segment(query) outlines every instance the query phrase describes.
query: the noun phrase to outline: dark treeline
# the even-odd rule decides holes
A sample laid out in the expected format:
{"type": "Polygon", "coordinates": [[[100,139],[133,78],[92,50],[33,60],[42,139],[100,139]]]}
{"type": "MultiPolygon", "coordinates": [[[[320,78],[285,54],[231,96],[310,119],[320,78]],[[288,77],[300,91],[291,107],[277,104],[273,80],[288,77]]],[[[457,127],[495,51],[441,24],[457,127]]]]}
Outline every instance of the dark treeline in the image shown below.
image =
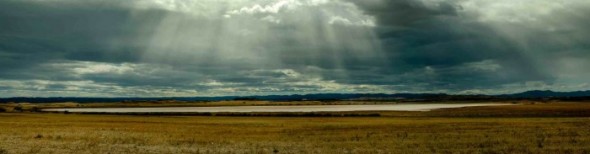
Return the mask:
{"type": "Polygon", "coordinates": [[[0,103],[17,102],[43,103],[66,102],[88,103],[95,102],[131,102],[154,101],[197,101],[220,101],[229,100],[252,101],[256,100],[271,101],[329,101],[352,100],[390,101],[411,102],[425,102],[448,101],[498,101],[518,99],[545,100],[560,100],[575,101],[590,100],[590,91],[559,92],[549,91],[528,91],[522,93],[499,95],[453,95],[441,93],[439,94],[431,94],[427,93],[419,94],[408,93],[392,94],[316,94],[294,95],[279,95],[257,96],[231,96],[209,97],[162,97],[144,98],[136,97],[107,98],[73,97],[51,97],[47,98],[35,97],[26,97],[0,98],[0,103]]]}

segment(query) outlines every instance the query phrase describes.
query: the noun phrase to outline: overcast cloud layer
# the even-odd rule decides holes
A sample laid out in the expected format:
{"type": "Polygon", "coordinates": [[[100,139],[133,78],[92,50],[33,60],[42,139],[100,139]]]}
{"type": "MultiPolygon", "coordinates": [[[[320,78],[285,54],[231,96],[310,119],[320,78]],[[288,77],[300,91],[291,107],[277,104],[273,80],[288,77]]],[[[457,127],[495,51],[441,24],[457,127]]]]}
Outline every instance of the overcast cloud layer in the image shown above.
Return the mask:
{"type": "Polygon", "coordinates": [[[108,97],[129,96],[203,96],[326,93],[371,93],[438,92],[465,94],[479,93],[488,94],[508,93],[534,89],[543,89],[565,91],[590,89],[590,19],[590,1],[586,0],[124,0],[1,0],[0,5],[0,97],[31,96],[104,96],[108,97]]]}

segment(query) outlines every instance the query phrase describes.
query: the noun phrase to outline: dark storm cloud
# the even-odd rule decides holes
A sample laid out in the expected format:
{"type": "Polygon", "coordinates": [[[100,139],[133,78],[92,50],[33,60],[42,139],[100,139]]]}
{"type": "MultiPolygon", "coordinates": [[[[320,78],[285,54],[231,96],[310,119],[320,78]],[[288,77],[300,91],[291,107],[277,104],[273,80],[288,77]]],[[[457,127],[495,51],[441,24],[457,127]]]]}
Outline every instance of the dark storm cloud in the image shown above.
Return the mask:
{"type": "Polygon", "coordinates": [[[152,27],[159,22],[165,12],[154,10],[137,13],[126,7],[124,2],[113,3],[105,1],[101,2],[97,1],[85,2],[59,1],[14,1],[10,0],[0,2],[0,17],[2,24],[0,39],[0,48],[3,52],[13,54],[14,58],[28,59],[32,62],[63,58],[71,60],[97,61],[114,62],[136,61],[136,53],[142,50],[147,40],[142,39],[150,36],[152,27]]]}
{"type": "Polygon", "coordinates": [[[427,5],[424,1],[418,0],[371,0],[363,1],[349,0],[354,3],[355,3],[360,7],[364,9],[366,13],[373,15],[378,18],[379,26],[383,26],[391,28],[408,28],[415,24],[423,21],[427,22],[435,18],[450,16],[457,16],[457,10],[461,7],[450,1],[442,1],[427,5]]]}
{"type": "Polygon", "coordinates": [[[509,0],[487,1],[465,0],[310,0],[242,1],[174,0],[165,3],[149,0],[119,1],[115,0],[91,0],[87,1],[59,0],[38,1],[34,0],[0,0],[0,96],[169,96],[279,94],[330,92],[464,92],[503,93],[538,88],[562,90],[579,90],[589,87],[590,72],[584,70],[590,65],[589,21],[585,19],[590,3],[579,0],[560,2],[545,0],[523,0],[523,4],[516,4],[509,0]]]}
{"type": "MultiPolygon", "coordinates": [[[[559,53],[572,48],[585,48],[577,53],[586,55],[587,47],[577,39],[569,44],[565,44],[554,39],[563,36],[576,36],[565,33],[544,33],[543,30],[525,25],[503,25],[500,28],[515,29],[514,34],[521,34],[529,37],[526,43],[502,33],[497,29],[497,23],[480,22],[477,15],[467,14],[460,2],[465,1],[436,1],[402,0],[391,1],[385,0],[376,0],[372,1],[353,1],[367,13],[376,17],[379,24],[376,29],[391,63],[384,71],[391,78],[383,79],[382,84],[387,82],[414,85],[425,82],[428,86],[423,89],[445,89],[454,90],[496,87],[503,84],[533,81],[554,82],[558,77],[553,70],[546,68],[554,65],[549,61],[540,60],[539,56],[551,51],[559,53]],[[497,68],[493,70],[469,69],[464,66],[491,61],[497,68]],[[545,34],[545,36],[535,36],[533,35],[545,34]]],[[[581,26],[580,19],[561,21],[569,26],[581,26]]],[[[586,33],[587,30],[577,28],[572,31],[586,33]]],[[[576,17],[569,14],[561,14],[565,18],[576,17]]],[[[560,9],[559,13],[566,12],[560,9]]],[[[580,35],[586,38],[588,35],[580,35]]]]}
{"type": "Polygon", "coordinates": [[[139,60],[138,54],[144,51],[147,40],[153,31],[153,26],[157,24],[166,12],[158,10],[131,10],[126,2],[102,1],[78,2],[74,1],[15,1],[10,0],[0,2],[0,21],[1,25],[0,32],[0,68],[4,71],[0,72],[0,77],[12,79],[44,79],[59,80],[72,78],[64,74],[64,70],[47,64],[58,63],[66,61],[86,61],[119,63],[124,62],[135,62],[139,60]]]}

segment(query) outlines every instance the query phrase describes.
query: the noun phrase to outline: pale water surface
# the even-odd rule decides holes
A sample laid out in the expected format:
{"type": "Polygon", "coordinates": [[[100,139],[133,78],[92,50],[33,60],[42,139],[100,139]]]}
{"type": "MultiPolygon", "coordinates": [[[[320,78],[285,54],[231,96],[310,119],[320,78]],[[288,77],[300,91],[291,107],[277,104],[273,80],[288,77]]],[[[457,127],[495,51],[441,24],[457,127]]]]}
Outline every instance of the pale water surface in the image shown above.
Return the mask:
{"type": "Polygon", "coordinates": [[[161,113],[190,112],[196,113],[213,112],[288,112],[331,112],[354,111],[428,111],[437,109],[448,108],[474,107],[477,106],[490,106],[513,105],[511,104],[493,104],[471,103],[469,104],[398,104],[376,105],[310,105],[288,106],[235,106],[213,107],[144,107],[122,108],[70,108],[48,109],[44,109],[44,111],[56,111],[61,112],[65,111],[72,112],[91,112],[114,113],[145,113],[152,112],[161,113]]]}

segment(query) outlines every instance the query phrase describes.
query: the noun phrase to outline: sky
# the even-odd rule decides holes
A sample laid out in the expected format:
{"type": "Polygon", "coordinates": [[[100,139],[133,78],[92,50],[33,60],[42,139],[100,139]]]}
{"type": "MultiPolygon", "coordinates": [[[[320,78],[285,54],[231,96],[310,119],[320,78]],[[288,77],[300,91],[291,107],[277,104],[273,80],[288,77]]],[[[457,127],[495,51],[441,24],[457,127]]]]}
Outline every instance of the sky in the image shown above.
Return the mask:
{"type": "Polygon", "coordinates": [[[501,94],[535,90],[573,91],[590,89],[590,1],[586,0],[123,0],[0,0],[0,97],[157,97],[255,95],[326,93],[439,93],[462,94],[501,94]]]}

